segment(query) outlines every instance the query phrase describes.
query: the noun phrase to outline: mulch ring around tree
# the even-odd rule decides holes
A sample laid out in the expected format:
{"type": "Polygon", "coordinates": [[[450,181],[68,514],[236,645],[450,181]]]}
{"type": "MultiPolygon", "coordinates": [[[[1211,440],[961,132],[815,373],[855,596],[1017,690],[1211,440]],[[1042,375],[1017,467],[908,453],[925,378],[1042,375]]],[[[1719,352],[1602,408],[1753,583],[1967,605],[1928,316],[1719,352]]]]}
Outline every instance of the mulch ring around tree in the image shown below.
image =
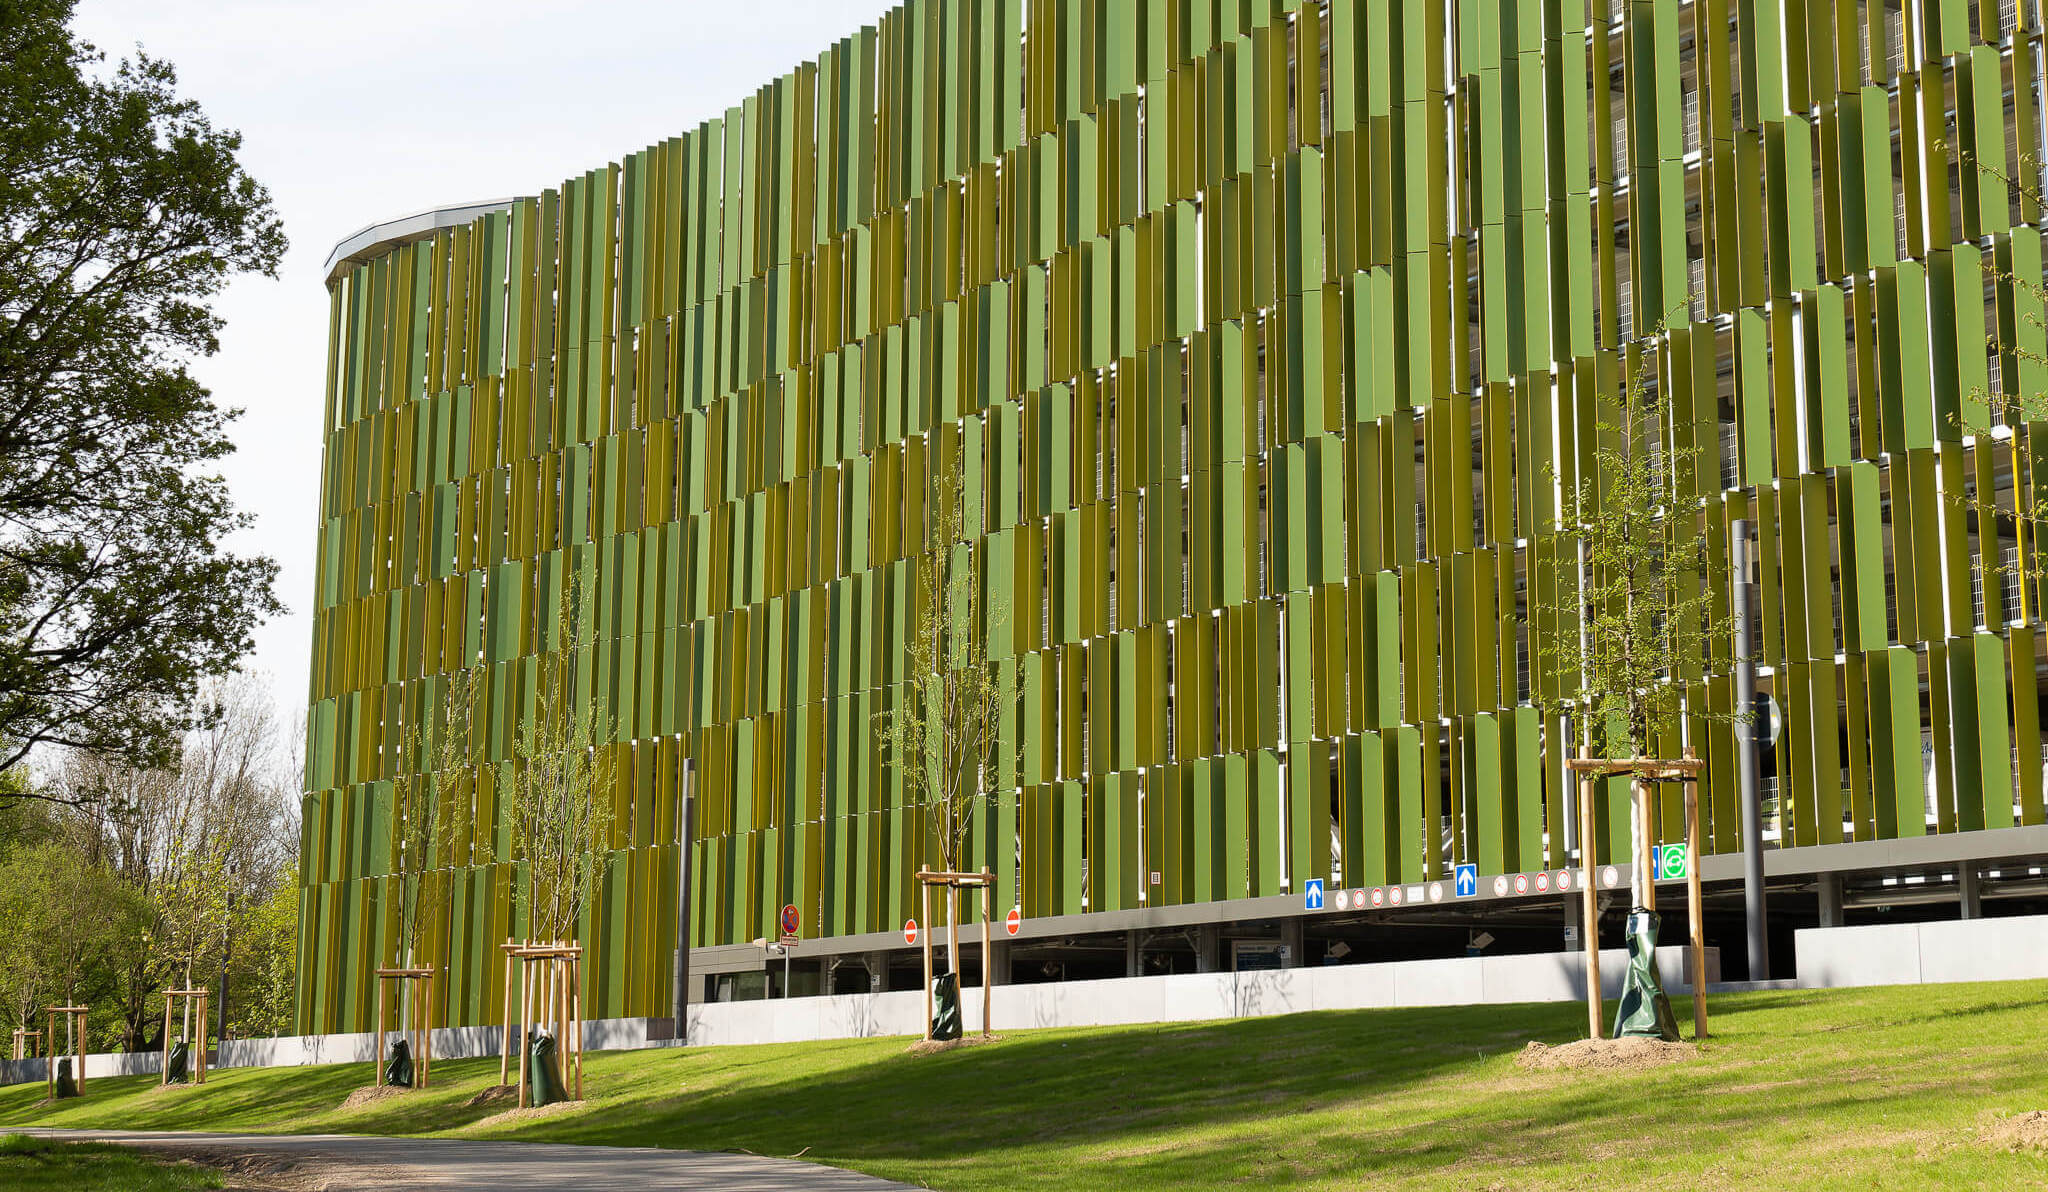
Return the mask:
{"type": "Polygon", "coordinates": [[[1673,1043],[1651,1038],[1627,1037],[1616,1039],[1584,1039],[1554,1047],[1531,1040],[1517,1057],[1518,1066],[1529,1071],[1555,1071],[1560,1070],[1613,1072],[1647,1070],[1696,1059],[1700,1053],[1696,1045],[1686,1042],[1673,1043]]]}
{"type": "Polygon", "coordinates": [[[1996,1119],[1982,1131],[1986,1141],[2008,1150],[2048,1151],[2048,1111],[2034,1110],[1996,1119]]]}
{"type": "Polygon", "coordinates": [[[344,1111],[361,1108],[387,1099],[411,1093],[412,1089],[407,1087],[390,1085],[370,1085],[360,1087],[350,1092],[339,1107],[344,1111]]]}
{"type": "Polygon", "coordinates": [[[921,1039],[911,1044],[907,1049],[908,1053],[915,1056],[924,1056],[938,1054],[962,1048],[1003,1041],[1004,1036],[998,1034],[985,1036],[978,1034],[964,1034],[958,1039],[942,1041],[921,1039]]]}

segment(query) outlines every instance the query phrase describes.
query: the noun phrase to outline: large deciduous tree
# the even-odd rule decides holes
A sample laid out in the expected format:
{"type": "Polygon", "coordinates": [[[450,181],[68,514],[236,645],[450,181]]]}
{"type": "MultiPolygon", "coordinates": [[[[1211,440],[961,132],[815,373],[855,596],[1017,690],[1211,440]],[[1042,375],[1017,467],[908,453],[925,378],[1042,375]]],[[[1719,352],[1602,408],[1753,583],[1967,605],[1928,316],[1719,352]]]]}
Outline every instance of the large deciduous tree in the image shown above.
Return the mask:
{"type": "Polygon", "coordinates": [[[76,0],[0,0],[0,771],[45,744],[69,745],[148,767],[174,760],[200,682],[232,671],[249,648],[252,627],[279,608],[271,592],[274,563],[225,550],[223,540],[248,521],[234,506],[214,465],[232,448],[226,432],[233,418],[189,372],[190,361],[215,352],[221,321],[208,304],[237,273],[273,274],[286,242],[266,191],[238,164],[239,134],[215,128],[196,104],[177,95],[172,67],[142,54],[113,66],[66,27],[76,0]]]}

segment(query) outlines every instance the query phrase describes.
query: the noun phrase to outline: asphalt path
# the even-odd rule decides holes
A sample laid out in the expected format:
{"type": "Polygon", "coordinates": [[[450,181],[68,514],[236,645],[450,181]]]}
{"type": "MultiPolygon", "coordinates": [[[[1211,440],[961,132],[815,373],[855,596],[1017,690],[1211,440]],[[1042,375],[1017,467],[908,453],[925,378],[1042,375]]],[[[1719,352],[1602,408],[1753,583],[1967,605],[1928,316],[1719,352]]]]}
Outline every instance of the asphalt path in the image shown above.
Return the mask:
{"type": "Polygon", "coordinates": [[[874,1192],[911,1187],[835,1168],[794,1160],[739,1154],[497,1141],[341,1135],[265,1135],[30,1128],[19,1132],[61,1139],[115,1143],[219,1165],[249,1177],[275,1180],[284,1187],[331,1192],[420,1188],[484,1192],[509,1188],[713,1190],[720,1192],[874,1192]]]}

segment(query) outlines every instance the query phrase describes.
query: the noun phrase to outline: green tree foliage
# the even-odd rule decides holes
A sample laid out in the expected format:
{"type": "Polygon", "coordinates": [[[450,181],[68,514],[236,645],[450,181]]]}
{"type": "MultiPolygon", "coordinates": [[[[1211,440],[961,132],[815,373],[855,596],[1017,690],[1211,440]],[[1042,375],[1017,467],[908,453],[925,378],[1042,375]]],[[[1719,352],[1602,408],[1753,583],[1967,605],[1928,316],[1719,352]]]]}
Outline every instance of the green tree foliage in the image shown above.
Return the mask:
{"type": "Polygon", "coordinates": [[[1548,715],[1569,714],[1595,756],[1621,760],[1676,754],[1682,716],[1708,717],[1701,702],[1685,703],[1689,660],[1710,656],[1710,644],[1729,635],[1728,618],[1715,612],[1713,558],[1701,501],[1685,496],[1685,479],[1698,468],[1698,449],[1684,446],[1658,375],[1669,324],[1622,355],[1620,384],[1597,423],[1597,441],[1580,483],[1563,487],[1558,520],[1545,532],[1543,545],[1551,564],[1549,598],[1535,601],[1538,616],[1532,634],[1539,670],[1550,682],[1536,684],[1536,701],[1548,715]]]}
{"type": "Polygon", "coordinates": [[[466,838],[471,825],[465,821],[466,791],[474,770],[472,726],[474,711],[482,700],[482,667],[473,667],[449,677],[429,715],[425,733],[419,724],[407,724],[400,737],[400,759],[383,801],[395,838],[393,871],[398,883],[399,908],[395,963],[402,966],[437,965],[444,961],[419,954],[435,921],[444,916],[453,892],[451,857],[466,838]]]}
{"type": "Polygon", "coordinates": [[[300,897],[297,866],[295,860],[277,874],[266,896],[253,897],[243,907],[236,926],[230,975],[229,1032],[236,1037],[274,1036],[289,1033],[293,1028],[296,1003],[296,974],[300,897]]]}
{"type": "Polygon", "coordinates": [[[965,529],[972,507],[964,476],[956,469],[940,469],[931,492],[924,543],[912,561],[916,590],[910,639],[906,647],[908,680],[891,705],[874,717],[883,763],[897,774],[909,799],[924,810],[930,838],[936,842],[938,868],[956,872],[964,862],[964,846],[976,822],[975,811],[996,782],[998,732],[1005,699],[988,654],[988,633],[1001,620],[1001,608],[986,618],[982,586],[965,529]]]}
{"type": "Polygon", "coordinates": [[[531,713],[521,719],[515,741],[515,762],[510,800],[515,840],[525,870],[522,883],[527,936],[537,942],[561,942],[577,939],[583,913],[604,875],[613,815],[612,725],[599,709],[587,665],[594,639],[595,617],[590,583],[573,575],[564,585],[547,650],[537,658],[538,679],[531,713]]]}
{"type": "Polygon", "coordinates": [[[253,625],[280,608],[271,593],[274,563],[225,551],[221,542],[249,519],[235,510],[214,464],[232,448],[227,433],[232,417],[188,371],[189,361],[215,352],[220,321],[208,304],[237,273],[274,273],[286,242],[267,194],[239,165],[240,135],[214,128],[197,104],[177,96],[173,68],[144,54],[113,67],[66,28],[76,0],[0,0],[0,771],[47,744],[73,745],[151,767],[171,762],[192,719],[189,697],[203,680],[229,673],[249,648],[253,625]]]}

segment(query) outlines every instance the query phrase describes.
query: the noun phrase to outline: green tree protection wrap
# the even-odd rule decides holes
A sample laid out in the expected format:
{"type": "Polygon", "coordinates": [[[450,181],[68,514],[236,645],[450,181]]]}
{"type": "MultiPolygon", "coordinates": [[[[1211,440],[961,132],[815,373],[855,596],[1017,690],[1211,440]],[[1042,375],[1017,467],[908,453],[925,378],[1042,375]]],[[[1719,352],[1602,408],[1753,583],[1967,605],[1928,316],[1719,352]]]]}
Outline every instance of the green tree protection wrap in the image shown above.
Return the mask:
{"type": "Polygon", "coordinates": [[[400,1038],[393,1042],[386,1066],[385,1085],[404,1088],[414,1087],[414,1065],[407,1039],[400,1038]]]}
{"type": "Polygon", "coordinates": [[[187,1082],[189,1067],[189,1044],[181,1039],[173,1047],[169,1055],[165,1084],[181,1084],[187,1082]]]}
{"type": "Polygon", "coordinates": [[[557,1046],[555,1037],[550,1032],[540,1031],[533,1034],[529,1050],[528,1071],[528,1089],[529,1105],[537,1107],[566,1100],[556,1054],[557,1046]]]}
{"type": "Polygon", "coordinates": [[[1628,964],[1612,1033],[1614,1037],[1652,1037],[1676,1043],[1680,1037],[1668,997],[1661,985],[1656,963],[1659,915],[1638,906],[1629,915],[1627,929],[1628,964]]]}
{"type": "Polygon", "coordinates": [[[934,1010],[931,1033],[934,1040],[946,1041],[960,1039],[962,1031],[958,984],[955,974],[949,972],[939,974],[933,981],[933,1000],[934,1010]]]}

